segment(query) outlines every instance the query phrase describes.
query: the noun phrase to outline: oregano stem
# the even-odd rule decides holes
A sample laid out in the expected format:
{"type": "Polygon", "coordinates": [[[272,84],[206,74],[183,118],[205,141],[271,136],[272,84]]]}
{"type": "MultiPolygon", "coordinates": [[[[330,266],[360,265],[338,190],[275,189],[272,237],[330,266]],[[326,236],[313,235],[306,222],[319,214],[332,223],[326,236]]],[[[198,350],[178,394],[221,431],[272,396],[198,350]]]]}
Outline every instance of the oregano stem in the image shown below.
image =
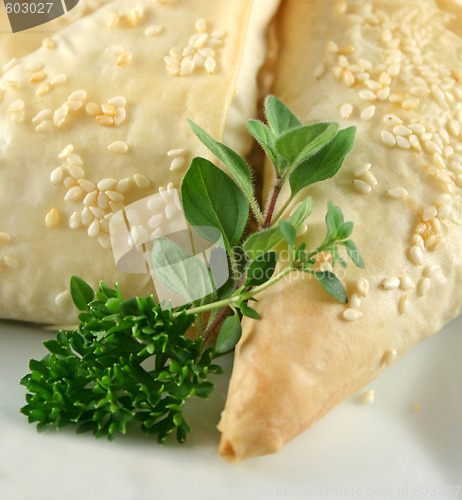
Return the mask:
{"type": "Polygon", "coordinates": [[[276,215],[274,218],[273,223],[277,222],[283,214],[290,204],[293,198],[291,197],[289,197],[286,201],[281,209],[276,215]]]}
{"type": "Polygon", "coordinates": [[[173,317],[177,317],[183,312],[187,314],[197,314],[232,305],[240,301],[244,301],[256,295],[272,285],[297,268],[295,267],[288,267],[261,285],[255,287],[251,290],[240,295],[234,295],[228,298],[201,306],[185,310],[180,313],[177,312],[173,313],[173,317]]]}
{"type": "Polygon", "coordinates": [[[213,332],[224,320],[229,314],[231,312],[231,308],[228,306],[226,306],[219,312],[211,324],[208,326],[203,335],[204,343],[208,340],[210,336],[213,332]]]}
{"type": "Polygon", "coordinates": [[[273,189],[268,206],[265,216],[264,222],[262,228],[265,229],[269,228],[271,225],[273,215],[276,205],[281,189],[279,185],[279,183],[276,183],[273,188],[273,189]]]}

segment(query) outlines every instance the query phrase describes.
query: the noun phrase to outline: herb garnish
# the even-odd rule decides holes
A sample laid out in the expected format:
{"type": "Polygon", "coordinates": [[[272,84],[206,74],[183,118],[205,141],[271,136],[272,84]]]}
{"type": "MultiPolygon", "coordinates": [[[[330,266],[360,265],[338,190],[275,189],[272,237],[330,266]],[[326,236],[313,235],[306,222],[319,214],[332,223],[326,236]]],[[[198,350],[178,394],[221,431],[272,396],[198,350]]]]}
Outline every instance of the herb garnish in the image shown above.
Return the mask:
{"type": "MultiPolygon", "coordinates": [[[[266,210],[261,210],[255,195],[250,167],[240,155],[212,138],[196,124],[190,122],[195,135],[219,158],[229,175],[205,158],[194,158],[182,182],[181,195],[185,216],[192,226],[207,226],[219,229],[229,256],[231,280],[202,299],[176,309],[163,310],[152,297],[124,300],[117,286],[113,289],[101,282],[96,293],[81,278],[73,277],[70,286],[73,303],[81,311],[79,327],[73,331],[59,331],[57,339],[43,342],[50,353],[40,361],[30,360],[30,373],[20,381],[28,389],[27,404],[20,410],[41,430],[53,426],[60,428],[70,423],[78,423],[77,432],[92,431],[96,437],[105,436],[112,440],[117,431],[125,434],[128,423],[139,422],[144,433],[157,435],[160,444],[175,430],[178,442],[183,443],[189,430],[182,411],[186,401],[191,395],[207,398],[215,386],[207,380],[208,374],[222,372],[213,362],[214,357],[233,350],[241,335],[241,316],[260,319],[258,312],[249,305],[259,293],[295,270],[313,275],[328,293],[341,302],[347,303],[345,288],[332,270],[319,270],[319,257],[328,255],[332,265],[346,266],[337,249],[342,245],[356,266],[365,266],[352,239],[353,223],[344,221],[341,209],[329,202],[326,217],[327,235],[317,249],[308,250],[305,243],[296,244],[297,230],[311,213],[312,197],[304,198],[289,218],[283,218],[290,203],[299,192],[309,185],[335,176],[354,144],[355,127],[338,131],[338,123],[304,124],[277,98],[270,96],[265,101],[267,124],[254,120],[247,121],[248,129],[262,147],[274,168],[275,182],[266,210]],[[290,184],[291,195],[278,213],[274,213],[280,192],[286,181],[290,184]],[[260,227],[258,232],[243,237],[251,213],[260,227]],[[281,247],[287,247],[288,263],[275,274],[281,247]],[[207,347],[207,340],[221,324],[215,347],[207,347]],[[195,323],[198,333],[196,339],[188,338],[185,334],[195,323]]],[[[175,260],[175,252],[182,252],[168,238],[155,245],[151,256],[154,264],[171,260],[182,262],[182,254],[175,260]]],[[[172,290],[183,290],[185,271],[166,276],[172,290]]]]}

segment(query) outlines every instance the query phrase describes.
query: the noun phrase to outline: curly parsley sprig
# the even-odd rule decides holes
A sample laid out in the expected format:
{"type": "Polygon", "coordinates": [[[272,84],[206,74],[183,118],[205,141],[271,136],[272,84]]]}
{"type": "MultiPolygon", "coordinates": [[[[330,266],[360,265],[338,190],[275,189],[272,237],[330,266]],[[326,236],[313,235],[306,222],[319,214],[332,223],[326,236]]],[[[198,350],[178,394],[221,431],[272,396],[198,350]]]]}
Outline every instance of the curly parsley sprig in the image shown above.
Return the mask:
{"type": "MultiPolygon", "coordinates": [[[[219,231],[229,258],[230,278],[225,285],[176,310],[165,310],[151,297],[124,300],[117,286],[113,290],[102,282],[96,293],[79,277],[71,278],[71,296],[80,313],[80,325],[72,331],[59,331],[56,339],[43,343],[50,353],[40,361],[30,360],[30,373],[20,381],[28,389],[27,404],[21,410],[41,431],[51,426],[60,428],[71,423],[79,424],[77,432],[92,431],[96,437],[105,436],[112,440],[116,432],[125,433],[128,425],[138,421],[143,432],[156,435],[161,444],[175,431],[178,442],[183,443],[190,429],[183,416],[184,403],[193,395],[207,398],[215,386],[206,379],[210,373],[221,373],[221,368],[213,363],[214,357],[232,350],[240,339],[242,315],[258,320],[260,315],[250,304],[259,293],[294,271],[307,273],[315,277],[328,293],[341,302],[348,302],[345,290],[333,269],[322,269],[318,266],[321,255],[328,256],[332,266],[346,264],[341,255],[348,255],[357,267],[365,266],[351,237],[353,223],[344,221],[341,209],[329,202],[326,217],[326,237],[318,248],[309,250],[303,242],[297,245],[297,231],[312,211],[312,198],[306,196],[288,218],[286,212],[294,197],[311,184],[334,177],[354,143],[355,127],[338,131],[338,124],[331,122],[305,125],[277,98],[270,96],[264,101],[267,124],[254,120],[247,121],[248,129],[262,147],[274,169],[275,179],[270,201],[262,211],[256,198],[250,166],[240,155],[211,137],[195,123],[189,122],[195,134],[222,163],[223,170],[204,158],[194,158],[182,182],[181,193],[183,211],[191,226],[211,227],[219,231]],[[279,196],[286,181],[290,187],[290,195],[279,212],[275,213],[279,196]],[[258,232],[243,236],[252,213],[259,227],[258,232]],[[221,326],[215,348],[207,347],[207,340],[221,326]],[[278,266],[281,248],[288,251],[289,261],[278,266]],[[198,333],[198,338],[187,338],[186,333],[195,323],[198,333]]],[[[167,238],[157,238],[154,243],[151,258],[154,269],[163,269],[157,277],[171,290],[186,296],[193,270],[195,285],[204,289],[211,272],[203,263],[167,238]],[[167,272],[173,262],[176,272],[167,272]]]]}

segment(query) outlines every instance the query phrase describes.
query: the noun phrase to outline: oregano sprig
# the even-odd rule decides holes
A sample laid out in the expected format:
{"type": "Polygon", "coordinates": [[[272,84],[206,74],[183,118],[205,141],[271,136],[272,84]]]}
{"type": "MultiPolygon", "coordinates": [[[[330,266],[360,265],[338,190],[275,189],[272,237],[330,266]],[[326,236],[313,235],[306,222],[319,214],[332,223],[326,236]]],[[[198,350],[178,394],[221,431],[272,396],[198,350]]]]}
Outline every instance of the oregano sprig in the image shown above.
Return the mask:
{"type": "Polygon", "coordinates": [[[124,299],[117,286],[113,289],[101,282],[96,292],[79,277],[71,278],[70,289],[74,304],[81,312],[79,326],[71,331],[59,331],[56,339],[43,343],[49,352],[41,361],[30,360],[30,373],[20,381],[28,389],[27,404],[21,410],[31,422],[37,422],[39,430],[76,423],[78,432],[92,431],[96,437],[105,436],[112,440],[117,432],[125,433],[128,426],[138,423],[145,434],[154,434],[161,444],[173,433],[182,444],[190,430],[184,418],[183,407],[192,395],[207,398],[214,386],[207,379],[209,374],[222,372],[212,361],[217,356],[233,350],[242,335],[241,320],[243,315],[257,321],[261,316],[253,306],[260,293],[294,271],[306,273],[320,283],[320,293],[326,292],[342,303],[348,302],[344,286],[335,273],[336,263],[346,268],[348,256],[357,267],[364,267],[364,263],[352,238],[353,222],[345,222],[340,208],[329,202],[327,207],[325,238],[318,247],[309,249],[305,242],[298,241],[297,232],[312,212],[313,202],[311,196],[300,196],[307,186],[335,176],[353,146],[355,127],[339,130],[335,122],[303,124],[282,101],[271,95],[265,101],[266,123],[249,119],[247,127],[266,153],[275,174],[273,190],[267,205],[262,210],[256,197],[249,165],[238,153],[213,138],[197,124],[190,122],[193,131],[221,163],[222,169],[203,158],[194,158],[181,184],[181,202],[186,219],[192,227],[212,228],[220,234],[227,253],[230,277],[222,286],[216,287],[211,271],[205,263],[165,236],[155,240],[151,254],[152,267],[165,287],[189,299],[190,303],[177,309],[164,309],[153,297],[124,299]],[[289,183],[291,194],[276,214],[279,198],[285,183],[289,183]],[[245,234],[251,215],[256,219],[259,231],[245,234]],[[286,212],[296,195],[300,202],[290,216],[286,212]],[[209,341],[221,325],[215,346],[211,348],[209,341]],[[197,336],[186,335],[193,324],[197,327],[197,336]],[[288,255],[288,261],[282,261],[282,250],[288,255]]]}

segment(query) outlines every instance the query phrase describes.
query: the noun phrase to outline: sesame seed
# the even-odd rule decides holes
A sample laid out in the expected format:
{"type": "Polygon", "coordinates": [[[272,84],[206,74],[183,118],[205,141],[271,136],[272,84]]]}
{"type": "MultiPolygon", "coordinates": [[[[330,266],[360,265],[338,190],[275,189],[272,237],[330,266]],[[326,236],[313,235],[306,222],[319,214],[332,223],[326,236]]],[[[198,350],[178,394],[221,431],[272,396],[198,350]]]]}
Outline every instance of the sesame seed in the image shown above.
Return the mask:
{"type": "Polygon", "coordinates": [[[376,96],[373,91],[367,90],[361,90],[358,95],[359,95],[359,98],[366,101],[372,101],[376,100],[376,96]]]}
{"type": "Polygon", "coordinates": [[[149,228],[154,229],[155,229],[161,225],[163,219],[163,215],[161,213],[155,215],[150,218],[148,224],[149,228]]]}
{"type": "Polygon", "coordinates": [[[398,135],[396,137],[396,141],[398,146],[403,149],[410,149],[411,147],[411,145],[408,139],[402,136],[398,135]]]}
{"type": "Polygon", "coordinates": [[[107,234],[101,233],[103,234],[99,234],[98,238],[98,242],[102,248],[107,249],[111,249],[112,245],[111,244],[111,240],[109,235],[107,234]]]}
{"type": "Polygon", "coordinates": [[[81,216],[80,212],[76,211],[75,210],[71,216],[70,216],[68,224],[71,229],[77,229],[81,224],[81,216]]]}
{"type": "Polygon", "coordinates": [[[20,89],[22,86],[21,82],[17,80],[3,80],[3,84],[9,88],[20,89]]]}
{"type": "Polygon", "coordinates": [[[427,140],[426,142],[425,140],[424,147],[428,154],[440,153],[442,151],[441,150],[435,142],[431,140],[427,140]]]}
{"type": "Polygon", "coordinates": [[[49,120],[44,120],[46,121],[42,121],[35,129],[36,132],[43,133],[49,132],[53,130],[54,130],[54,126],[53,121],[49,120]]]}
{"type": "Polygon", "coordinates": [[[340,79],[342,75],[342,68],[340,66],[336,66],[331,69],[332,73],[336,78],[340,79]]]}
{"type": "Polygon", "coordinates": [[[372,187],[376,186],[378,183],[378,182],[375,176],[369,171],[368,171],[364,173],[363,177],[364,181],[372,187]]]}
{"type": "Polygon", "coordinates": [[[206,46],[206,43],[209,37],[210,36],[206,33],[202,33],[197,39],[194,44],[194,47],[198,49],[202,48],[206,46]]]}
{"type": "Polygon", "coordinates": [[[400,313],[401,314],[405,314],[409,309],[409,299],[408,294],[403,294],[399,302],[398,308],[400,313]]]}
{"type": "Polygon", "coordinates": [[[442,228],[440,220],[435,217],[436,218],[431,219],[430,223],[434,234],[440,234],[442,229],[442,228]]]}
{"type": "MultiPolygon", "coordinates": [[[[105,209],[108,207],[109,203],[109,199],[105,193],[104,192],[100,192],[98,195],[97,200],[97,204],[101,209],[105,209]]],[[[92,214],[93,212],[96,217],[97,215],[96,213],[92,211],[92,214]]],[[[104,215],[104,213],[101,217],[97,216],[101,219],[104,215]]],[[[90,210],[92,210],[92,207],[90,207],[90,210]]]]}
{"type": "Polygon", "coordinates": [[[32,123],[36,123],[40,122],[44,120],[50,119],[52,117],[53,113],[50,109],[44,109],[39,112],[34,116],[36,117],[32,118],[32,123]]]}
{"type": "Polygon", "coordinates": [[[87,97],[87,92],[84,90],[80,89],[73,92],[68,96],[68,100],[71,101],[85,101],[87,97]]]}
{"type": "Polygon", "coordinates": [[[348,302],[350,307],[354,309],[359,309],[361,304],[361,300],[359,294],[357,293],[353,293],[349,299],[348,302]]]}
{"type": "Polygon", "coordinates": [[[410,93],[415,96],[418,97],[424,97],[428,95],[430,91],[429,90],[429,89],[425,87],[414,86],[410,88],[410,93]]]}
{"type": "Polygon", "coordinates": [[[171,163],[170,170],[173,171],[179,170],[183,167],[185,163],[185,159],[181,157],[177,157],[176,159],[175,157],[171,163]]]}
{"type": "Polygon", "coordinates": [[[86,206],[91,206],[95,204],[97,202],[98,192],[99,191],[95,190],[90,192],[84,197],[83,204],[86,206]]]}
{"type": "Polygon", "coordinates": [[[36,93],[38,96],[42,96],[46,94],[50,91],[52,87],[50,83],[49,82],[45,82],[37,88],[36,93]]]}
{"type": "Polygon", "coordinates": [[[425,133],[426,129],[425,128],[422,124],[418,123],[412,123],[414,124],[409,124],[408,127],[411,131],[417,134],[421,134],[425,133]]]}
{"type": "Polygon", "coordinates": [[[332,40],[327,43],[327,50],[332,53],[337,53],[338,49],[338,45],[333,41],[332,40]]]}
{"type": "Polygon", "coordinates": [[[3,259],[6,266],[12,269],[16,269],[19,268],[19,261],[16,259],[12,257],[8,256],[4,256],[4,258],[3,259]]]}
{"type": "Polygon", "coordinates": [[[367,87],[371,90],[373,91],[377,91],[381,89],[382,87],[380,83],[374,80],[370,79],[369,79],[364,82],[367,87]]]}
{"type": "Polygon", "coordinates": [[[69,189],[64,198],[65,201],[77,201],[82,198],[83,194],[83,189],[79,186],[74,186],[69,189]]]}
{"type": "Polygon", "coordinates": [[[73,164],[69,164],[68,167],[69,174],[75,179],[80,179],[84,177],[84,170],[79,165],[73,164]]]}
{"type": "Polygon", "coordinates": [[[24,101],[21,99],[17,99],[11,104],[8,111],[14,113],[19,111],[23,111],[25,106],[24,101]]]}
{"type": "Polygon", "coordinates": [[[37,83],[44,80],[46,78],[46,74],[42,71],[38,71],[40,72],[33,73],[28,80],[30,84],[37,83]]]}
{"type": "Polygon", "coordinates": [[[59,159],[63,159],[67,158],[70,154],[72,154],[74,150],[74,146],[72,144],[68,144],[59,154],[58,157],[59,159]]]}
{"type": "Polygon", "coordinates": [[[431,132],[425,132],[421,134],[421,140],[426,141],[428,141],[432,139],[433,135],[431,132]]]}
{"type": "Polygon", "coordinates": [[[423,253],[421,248],[417,246],[412,246],[409,252],[410,258],[413,263],[418,266],[423,265],[423,253]]]}
{"type": "Polygon", "coordinates": [[[127,50],[118,56],[116,63],[119,66],[125,66],[130,64],[133,58],[133,53],[127,50]]]}
{"type": "Polygon", "coordinates": [[[97,185],[99,190],[104,191],[112,189],[117,184],[117,180],[110,178],[106,178],[100,181],[99,181],[97,185]]]}
{"type": "Polygon", "coordinates": [[[89,226],[93,220],[94,218],[93,214],[92,213],[88,207],[85,207],[81,214],[81,221],[84,226],[89,226]]]}
{"type": "Polygon", "coordinates": [[[389,73],[385,72],[382,72],[380,75],[378,80],[381,85],[384,86],[389,86],[390,84],[392,79],[389,73]]]}
{"type": "Polygon", "coordinates": [[[411,135],[412,131],[407,127],[403,125],[400,124],[393,127],[393,133],[397,135],[406,136],[411,135]]]}
{"type": "Polygon", "coordinates": [[[95,103],[91,102],[86,105],[86,111],[88,115],[92,116],[96,116],[100,114],[101,112],[101,106],[95,103]]]}
{"type": "Polygon", "coordinates": [[[45,223],[48,228],[54,228],[58,226],[60,218],[59,212],[56,208],[52,208],[47,214],[45,218],[45,223]]]}
{"type": "Polygon", "coordinates": [[[371,167],[371,163],[364,163],[363,165],[359,167],[354,171],[354,175],[355,177],[359,177],[367,172],[371,167]]]}
{"type": "Polygon", "coordinates": [[[375,398],[375,393],[373,389],[371,389],[362,394],[360,400],[361,404],[368,405],[373,403],[375,398]]]}
{"type": "Polygon", "coordinates": [[[110,231],[109,225],[109,221],[105,218],[106,216],[104,218],[99,220],[100,227],[100,231],[103,232],[109,233],[110,231]]]}
{"type": "Polygon", "coordinates": [[[66,188],[69,189],[72,187],[76,185],[76,183],[75,179],[69,176],[64,179],[63,183],[66,188]]]}
{"type": "Polygon", "coordinates": [[[448,158],[452,156],[455,152],[453,147],[451,146],[445,146],[443,150],[443,156],[446,158],[448,158]]]}
{"type": "Polygon", "coordinates": [[[400,289],[404,291],[408,291],[413,289],[416,287],[415,286],[411,278],[407,276],[400,278],[400,289]]]}
{"type": "Polygon", "coordinates": [[[110,190],[105,192],[106,196],[112,201],[122,201],[125,199],[124,195],[119,192],[115,191],[110,191],[110,190]]]}
{"type": "Polygon", "coordinates": [[[1,245],[9,243],[11,240],[11,238],[9,234],[4,232],[0,232],[0,243],[1,245]]]}
{"type": "Polygon", "coordinates": [[[116,202],[110,201],[109,204],[112,210],[112,211],[116,212],[124,208],[124,206],[122,203],[118,202],[116,202]]]}
{"type": "Polygon", "coordinates": [[[141,174],[135,174],[134,179],[136,185],[140,188],[146,188],[150,186],[150,182],[148,178],[145,176],[141,174]]]}
{"type": "Polygon", "coordinates": [[[407,99],[402,102],[402,106],[404,109],[409,110],[414,108],[418,105],[420,101],[418,99],[412,98],[411,99],[407,99]]]}
{"type": "Polygon", "coordinates": [[[107,146],[107,149],[112,152],[118,154],[124,154],[128,152],[129,150],[129,146],[123,141],[118,140],[112,143],[107,146]]]}
{"type": "Polygon", "coordinates": [[[388,72],[390,76],[395,76],[399,75],[401,69],[400,64],[394,63],[396,64],[391,64],[388,68],[388,72]]]}
{"type": "Polygon", "coordinates": [[[5,73],[11,69],[18,64],[19,60],[15,57],[14,57],[8,61],[2,68],[2,71],[5,73]]]}
{"type": "Polygon", "coordinates": [[[390,114],[386,114],[383,119],[384,121],[385,122],[390,125],[394,125],[401,124],[402,122],[402,120],[398,117],[396,115],[390,114]]]}
{"type": "Polygon", "coordinates": [[[386,145],[390,147],[394,147],[396,143],[396,139],[394,135],[389,132],[385,130],[382,130],[381,135],[383,141],[386,145]]]}
{"type": "Polygon", "coordinates": [[[67,163],[70,164],[79,165],[83,165],[83,162],[80,156],[76,154],[69,154],[66,159],[67,163]]]}
{"type": "Polygon", "coordinates": [[[61,306],[65,304],[68,301],[69,297],[69,292],[70,291],[66,290],[57,295],[54,300],[54,301],[57,306],[61,306]]]}
{"type": "Polygon", "coordinates": [[[422,214],[422,219],[425,223],[426,222],[430,220],[434,218],[432,217],[436,217],[437,211],[435,207],[426,207],[422,214]]]}
{"type": "Polygon", "coordinates": [[[97,115],[96,118],[97,123],[102,126],[112,126],[114,123],[114,118],[110,116],[104,115],[97,115]]]}
{"type": "MultiPolygon", "coordinates": [[[[438,153],[434,153],[433,156],[433,161],[436,167],[437,166],[438,168],[442,168],[444,169],[446,165],[444,160],[443,159],[442,155],[438,153]]],[[[445,175],[450,175],[446,172],[444,172],[445,175]]]]}
{"type": "Polygon", "coordinates": [[[440,269],[440,267],[436,265],[432,265],[424,268],[423,272],[423,276],[430,279],[435,278],[440,269]]]}
{"type": "Polygon", "coordinates": [[[336,1],[334,5],[334,12],[337,16],[341,16],[342,15],[346,12],[347,8],[347,4],[345,0],[336,0],[336,1]]]}
{"type": "Polygon", "coordinates": [[[81,108],[83,106],[83,102],[79,101],[67,101],[63,107],[66,107],[70,112],[74,112],[81,108]]]}
{"type": "Polygon", "coordinates": [[[363,72],[355,74],[355,79],[362,82],[366,81],[370,78],[370,74],[367,72],[363,72]]]}
{"type": "Polygon", "coordinates": [[[438,205],[449,204],[452,202],[452,198],[450,194],[449,194],[446,193],[441,195],[437,198],[436,203],[438,205]]]}
{"type": "Polygon", "coordinates": [[[359,293],[364,297],[365,297],[368,295],[369,289],[369,283],[367,279],[365,278],[360,278],[357,283],[356,285],[359,293]]]}
{"type": "Polygon", "coordinates": [[[49,37],[45,37],[42,41],[42,47],[50,50],[55,48],[56,47],[56,43],[53,39],[49,37]]]}
{"type": "Polygon", "coordinates": [[[354,181],[353,179],[353,184],[357,191],[364,194],[370,193],[372,189],[370,185],[365,182],[361,180],[355,179],[354,181]]]}
{"type": "Polygon", "coordinates": [[[361,112],[361,118],[364,120],[369,120],[374,116],[376,107],[374,106],[376,105],[371,105],[367,107],[361,112]]]}
{"type": "Polygon", "coordinates": [[[445,98],[444,94],[440,88],[435,84],[432,84],[431,89],[431,93],[432,95],[440,106],[444,106],[445,104],[445,98]]]}
{"type": "Polygon", "coordinates": [[[389,101],[393,103],[399,102],[403,102],[406,98],[406,96],[400,93],[394,93],[389,96],[389,101]]]}
{"type": "Polygon", "coordinates": [[[452,213],[452,209],[450,205],[446,204],[442,204],[444,205],[439,206],[437,214],[440,219],[444,219],[450,217],[452,213]]]}
{"type": "Polygon", "coordinates": [[[417,292],[419,297],[421,297],[425,296],[429,292],[431,285],[431,280],[428,278],[422,278],[419,282],[417,288],[417,292]]]}
{"type": "Polygon", "coordinates": [[[338,58],[338,63],[340,67],[344,69],[349,67],[350,64],[348,58],[344,55],[340,55],[338,58]]]}
{"type": "Polygon", "coordinates": [[[449,121],[448,126],[450,133],[457,138],[459,137],[461,129],[460,123],[457,120],[453,119],[449,121]]]}
{"type": "Polygon", "coordinates": [[[436,174],[436,178],[440,181],[447,184],[448,182],[449,184],[452,180],[452,175],[448,172],[443,170],[439,170],[436,174]]]}
{"type": "Polygon", "coordinates": [[[408,196],[408,192],[405,188],[401,187],[397,187],[391,189],[387,191],[387,195],[391,198],[396,199],[402,199],[408,196]]]}
{"type": "Polygon", "coordinates": [[[99,223],[97,219],[94,219],[92,223],[89,226],[87,231],[89,236],[91,237],[95,237],[99,235],[100,229],[99,223]]]}
{"type": "Polygon", "coordinates": [[[412,238],[413,242],[416,246],[418,246],[424,250],[425,244],[424,240],[420,234],[414,234],[412,238]]]}
{"type": "Polygon", "coordinates": [[[108,18],[106,26],[108,30],[112,30],[113,29],[119,24],[120,18],[120,14],[117,12],[112,12],[108,18]]]}
{"type": "Polygon", "coordinates": [[[180,75],[184,76],[188,75],[192,73],[194,69],[194,65],[192,61],[192,59],[193,58],[187,57],[182,60],[181,64],[180,75]]]}
{"type": "Polygon", "coordinates": [[[121,180],[117,183],[116,191],[120,193],[124,193],[128,191],[131,185],[131,181],[132,182],[130,178],[126,178],[121,180]]]}
{"type": "Polygon", "coordinates": [[[126,116],[126,112],[124,108],[119,107],[116,111],[117,113],[113,120],[114,120],[114,124],[117,126],[121,125],[125,120],[126,116]]]}
{"type": "Polygon", "coordinates": [[[390,349],[388,349],[384,354],[382,358],[382,363],[389,366],[390,365],[394,362],[397,356],[397,350],[394,348],[390,349]]]}
{"type": "Polygon", "coordinates": [[[420,151],[422,150],[419,139],[418,138],[415,134],[411,134],[409,137],[409,141],[412,147],[418,151],[420,151]]]}
{"type": "Polygon", "coordinates": [[[349,69],[347,68],[343,68],[341,76],[341,78],[343,82],[346,87],[352,87],[355,83],[355,79],[353,75],[349,69]]]}
{"type": "Polygon", "coordinates": [[[320,79],[325,73],[326,69],[324,64],[323,63],[319,63],[316,67],[313,73],[313,74],[316,79],[320,79]]]}
{"type": "Polygon", "coordinates": [[[200,32],[205,32],[207,28],[207,24],[205,20],[206,19],[200,18],[196,20],[195,25],[196,30],[200,32]]]}
{"type": "Polygon", "coordinates": [[[400,284],[400,279],[396,277],[388,277],[382,281],[380,285],[381,287],[382,288],[386,290],[390,290],[399,288],[400,284]]]}
{"type": "Polygon", "coordinates": [[[345,310],[342,315],[345,320],[349,321],[353,321],[359,319],[362,315],[362,313],[361,312],[357,310],[352,308],[349,308],[345,310]]]}
{"type": "Polygon", "coordinates": [[[216,62],[214,58],[212,57],[206,57],[204,66],[208,73],[210,74],[214,73],[216,66],[216,62]]]}
{"type": "Polygon", "coordinates": [[[340,106],[340,113],[342,118],[346,119],[350,117],[353,111],[353,106],[349,103],[344,103],[344,104],[340,106]]]}
{"type": "Polygon", "coordinates": [[[391,88],[387,87],[377,91],[377,98],[379,101],[383,101],[387,99],[389,97],[390,93],[390,89],[391,88]]]}
{"type": "Polygon", "coordinates": [[[92,206],[88,207],[93,215],[94,215],[96,219],[103,219],[105,214],[104,209],[101,208],[97,206],[92,206]]]}
{"type": "Polygon", "coordinates": [[[455,180],[457,186],[462,187],[462,175],[457,175],[456,179],[455,180]]]}

